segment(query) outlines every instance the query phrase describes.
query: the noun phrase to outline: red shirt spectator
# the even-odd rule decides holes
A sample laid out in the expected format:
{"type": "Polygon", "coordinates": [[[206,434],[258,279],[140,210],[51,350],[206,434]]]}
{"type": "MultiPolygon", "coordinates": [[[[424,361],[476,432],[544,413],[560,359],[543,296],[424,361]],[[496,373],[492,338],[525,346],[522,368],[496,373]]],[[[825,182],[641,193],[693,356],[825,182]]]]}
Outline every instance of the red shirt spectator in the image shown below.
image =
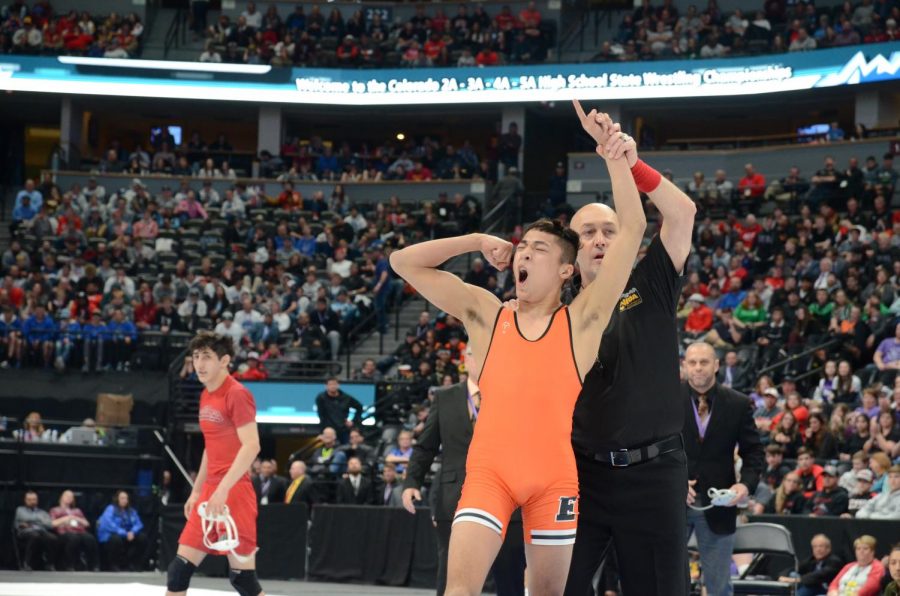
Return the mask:
{"type": "Polygon", "coordinates": [[[537,10],[533,1],[529,2],[528,6],[519,13],[519,21],[526,27],[537,27],[541,21],[541,13],[537,10]]]}
{"type": "Polygon", "coordinates": [[[258,352],[250,352],[246,361],[247,368],[242,372],[235,372],[234,377],[240,380],[265,380],[269,377],[267,372],[260,362],[258,352]]]}
{"type": "Polygon", "coordinates": [[[497,53],[491,48],[484,48],[476,55],[476,64],[480,66],[493,66],[498,64],[499,60],[497,53]]]}
{"type": "Polygon", "coordinates": [[[712,328],[713,320],[713,311],[704,303],[702,294],[693,294],[688,301],[694,305],[693,309],[687,318],[685,325],[685,332],[697,335],[707,331],[712,328]]]}
{"type": "Polygon", "coordinates": [[[503,31],[516,26],[516,17],[512,14],[510,9],[508,6],[504,6],[500,13],[494,19],[498,30],[503,31]]]}
{"type": "Polygon", "coordinates": [[[411,181],[427,181],[432,179],[432,172],[420,162],[416,162],[413,169],[406,174],[406,180],[411,181]]]}
{"type": "Polygon", "coordinates": [[[82,220],[72,209],[68,209],[63,215],[58,218],[57,223],[57,235],[61,235],[68,229],[67,225],[71,222],[76,230],[81,230],[83,226],[82,220]]]}
{"type": "Polygon", "coordinates": [[[435,34],[424,44],[424,53],[435,63],[442,61],[445,53],[446,45],[439,35],[435,34]]]}
{"type": "Polygon", "coordinates": [[[752,250],[755,244],[756,237],[763,231],[762,227],[757,221],[755,216],[750,214],[743,223],[737,221],[734,225],[734,229],[737,233],[744,244],[748,249],[752,250]]]}
{"type": "Polygon", "coordinates": [[[813,453],[808,449],[804,447],[799,449],[797,459],[798,467],[795,473],[799,475],[803,489],[805,498],[809,499],[817,492],[822,490],[823,482],[822,477],[823,471],[823,467],[814,463],[813,453]]]}
{"type": "Polygon", "coordinates": [[[751,164],[745,165],[745,176],[739,182],[738,187],[742,197],[751,197],[756,198],[762,196],[765,191],[766,180],[764,176],[756,172],[751,164]]]}

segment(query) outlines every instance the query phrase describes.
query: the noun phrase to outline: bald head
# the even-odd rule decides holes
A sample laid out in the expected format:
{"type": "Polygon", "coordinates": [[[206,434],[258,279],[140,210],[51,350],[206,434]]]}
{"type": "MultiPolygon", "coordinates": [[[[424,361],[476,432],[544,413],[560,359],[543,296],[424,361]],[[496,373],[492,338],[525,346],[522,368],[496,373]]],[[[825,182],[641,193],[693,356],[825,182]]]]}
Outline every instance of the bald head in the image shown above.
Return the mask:
{"type": "Polygon", "coordinates": [[[581,273],[583,287],[589,284],[596,278],[606,251],[614,240],[617,234],[619,226],[617,215],[609,206],[599,203],[590,203],[578,210],[571,221],[570,228],[578,234],[580,241],[580,246],[577,258],[577,262],[581,273]]]}
{"type": "Polygon", "coordinates": [[[715,383],[715,376],[720,366],[714,350],[712,346],[705,342],[697,342],[689,345],[685,352],[683,364],[689,385],[696,391],[703,393],[709,390],[715,383]]]}

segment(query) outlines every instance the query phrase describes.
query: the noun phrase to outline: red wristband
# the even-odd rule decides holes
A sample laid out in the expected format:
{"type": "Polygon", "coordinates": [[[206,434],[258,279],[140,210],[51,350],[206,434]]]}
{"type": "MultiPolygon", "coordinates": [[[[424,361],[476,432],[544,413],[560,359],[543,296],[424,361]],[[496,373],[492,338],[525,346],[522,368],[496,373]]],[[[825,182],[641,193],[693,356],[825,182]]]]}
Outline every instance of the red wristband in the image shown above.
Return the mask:
{"type": "Polygon", "coordinates": [[[661,174],[643,161],[639,159],[635,165],[631,170],[634,180],[639,191],[646,194],[652,192],[657,189],[661,182],[661,174]]]}

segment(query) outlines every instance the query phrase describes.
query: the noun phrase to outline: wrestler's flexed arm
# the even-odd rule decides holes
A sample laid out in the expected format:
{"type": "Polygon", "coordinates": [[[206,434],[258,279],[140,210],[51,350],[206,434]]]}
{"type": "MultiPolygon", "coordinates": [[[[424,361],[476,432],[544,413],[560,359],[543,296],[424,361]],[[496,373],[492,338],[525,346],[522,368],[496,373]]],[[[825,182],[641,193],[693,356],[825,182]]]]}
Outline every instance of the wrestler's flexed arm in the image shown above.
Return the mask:
{"type": "Polygon", "coordinates": [[[452,257],[471,252],[482,252],[487,261],[500,271],[510,265],[513,247],[511,243],[493,236],[477,233],[464,236],[429,241],[413,245],[390,254],[390,263],[394,271],[409,283],[433,305],[460,320],[464,325],[468,334],[474,357],[479,366],[483,363],[497,311],[500,307],[500,302],[496,296],[484,289],[464,282],[457,275],[437,269],[441,264],[452,257]]]}
{"type": "MultiPolygon", "coordinates": [[[[637,255],[646,226],[646,220],[638,191],[624,153],[635,148],[634,138],[620,132],[612,135],[605,145],[598,146],[598,153],[605,159],[610,173],[614,203],[620,224],[617,241],[608,249],[598,276],[599,283],[591,283],[571,304],[572,328],[576,362],[582,378],[590,369],[598,352],[602,334],[625,287],[637,255]]],[[[587,117],[576,101],[576,107],[583,122],[587,117]]],[[[610,120],[606,126],[613,125],[610,120]]]]}

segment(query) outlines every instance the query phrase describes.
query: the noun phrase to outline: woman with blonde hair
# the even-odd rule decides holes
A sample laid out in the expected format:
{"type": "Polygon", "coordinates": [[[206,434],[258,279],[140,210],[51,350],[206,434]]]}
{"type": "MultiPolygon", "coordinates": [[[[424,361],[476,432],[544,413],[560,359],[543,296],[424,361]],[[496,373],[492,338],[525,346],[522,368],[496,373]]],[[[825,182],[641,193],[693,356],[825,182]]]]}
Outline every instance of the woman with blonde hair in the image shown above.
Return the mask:
{"type": "Polygon", "coordinates": [[[828,596],[877,596],[881,593],[880,584],[885,572],[884,566],[875,556],[877,542],[874,537],[867,535],[862,535],[854,541],[854,548],[856,561],[849,563],[841,570],[829,586],[828,596]]]}
{"type": "Polygon", "coordinates": [[[802,484],[799,475],[793,471],[786,474],[782,482],[776,490],[765,506],[760,503],[756,504],[754,513],[758,515],[761,514],[776,514],[780,515],[797,514],[802,514],[806,501],[803,495],[802,484]]]}
{"type": "Polygon", "coordinates": [[[26,442],[45,441],[49,440],[51,431],[45,428],[42,422],[41,416],[38,412],[34,411],[27,415],[24,421],[20,436],[21,440],[26,442]]]}

